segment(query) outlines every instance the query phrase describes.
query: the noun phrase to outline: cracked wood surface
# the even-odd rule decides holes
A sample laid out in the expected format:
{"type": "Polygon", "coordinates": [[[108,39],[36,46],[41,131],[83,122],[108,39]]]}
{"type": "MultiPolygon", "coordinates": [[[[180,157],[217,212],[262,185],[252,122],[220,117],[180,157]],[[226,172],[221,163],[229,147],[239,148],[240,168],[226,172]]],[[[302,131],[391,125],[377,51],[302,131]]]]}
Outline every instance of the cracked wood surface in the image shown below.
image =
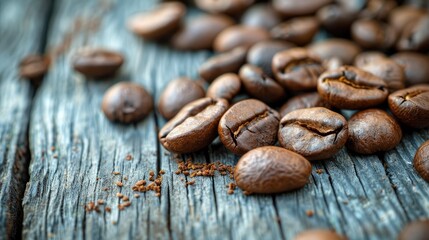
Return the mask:
{"type": "MultiPolygon", "coordinates": [[[[29,138],[31,155],[30,176],[24,199],[23,237],[27,239],[143,238],[170,239],[198,238],[219,239],[289,239],[304,229],[326,227],[335,229],[353,239],[393,239],[407,221],[429,216],[429,185],[416,174],[411,164],[415,149],[429,137],[428,129],[404,133],[404,139],[397,148],[382,155],[362,156],[350,153],[344,149],[332,159],[314,163],[310,182],[299,191],[271,196],[244,196],[240,190],[229,196],[225,185],[231,182],[228,176],[215,175],[209,178],[197,178],[194,186],[186,187],[181,175],[173,174],[177,168],[176,158],[161,147],[157,140],[157,131],[165,122],[155,111],[141,123],[129,126],[109,123],[100,110],[101,99],[106,89],[117,81],[126,80],[137,82],[146,87],[156,100],[169,80],[182,75],[197,77],[197,67],[211,54],[207,52],[190,53],[174,51],[165,46],[140,40],[125,29],[125,21],[131,14],[153,7],[157,0],[126,0],[109,2],[60,0],[55,2],[47,40],[48,49],[58,53],[51,70],[36,95],[31,113],[29,138]],[[113,79],[105,81],[91,81],[76,73],[70,68],[70,59],[74,52],[84,46],[105,46],[125,53],[126,61],[120,73],[113,79]],[[134,199],[131,187],[138,180],[148,177],[149,170],[165,170],[161,198],[155,197],[153,192],[147,192],[134,199]],[[85,212],[84,204],[103,198],[106,206],[112,207],[112,212],[85,212]],[[132,205],[124,211],[117,210],[117,191],[131,197],[132,205]],[[123,181],[124,187],[120,188],[115,185],[115,181],[123,181]],[[134,157],[131,161],[125,160],[128,153],[134,157]],[[112,175],[112,171],[120,171],[122,175],[112,175]]],[[[181,156],[183,160],[190,158],[199,163],[219,161],[233,166],[239,158],[228,152],[217,139],[207,150],[181,156]]],[[[25,142],[26,118],[24,113],[28,114],[31,101],[30,86],[19,91],[25,104],[16,111],[12,109],[5,113],[21,114],[22,118],[11,118],[8,124],[19,124],[18,132],[14,132],[15,142],[25,142]]],[[[37,1],[19,0],[8,3],[43,14],[33,3],[37,1]]],[[[10,103],[2,95],[0,103],[2,113],[10,103]]],[[[3,146],[13,146],[2,132],[1,139],[3,146]]],[[[16,148],[7,154],[15,157],[16,148]]],[[[6,158],[9,167],[14,159],[6,158]]],[[[10,41],[0,39],[2,46],[10,41]]],[[[25,46],[30,48],[36,41],[25,46]]],[[[2,85],[5,74],[2,70],[2,85]]],[[[12,15],[18,22],[20,17],[12,15]]],[[[1,212],[0,220],[6,216],[1,212]]]]}

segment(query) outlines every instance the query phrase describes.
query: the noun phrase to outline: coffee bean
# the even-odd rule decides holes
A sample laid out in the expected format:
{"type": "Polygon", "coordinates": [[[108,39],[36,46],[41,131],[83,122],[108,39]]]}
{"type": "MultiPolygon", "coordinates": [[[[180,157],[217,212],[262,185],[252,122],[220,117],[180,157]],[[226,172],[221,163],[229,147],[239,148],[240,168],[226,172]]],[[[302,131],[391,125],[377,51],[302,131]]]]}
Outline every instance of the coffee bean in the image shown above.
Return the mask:
{"type": "Polygon", "coordinates": [[[98,78],[102,78],[107,77],[114,75],[124,62],[124,57],[120,53],[104,49],[88,49],[83,49],[77,52],[73,58],[72,63],[75,70],[79,72],[88,77],[98,78]]]}
{"type": "Polygon", "coordinates": [[[269,30],[282,21],[281,16],[274,10],[270,4],[264,3],[258,3],[260,4],[256,4],[251,7],[245,12],[241,18],[241,24],[248,26],[251,26],[263,28],[267,30],[269,30]]]}
{"type": "Polygon", "coordinates": [[[398,64],[394,61],[388,58],[377,58],[379,59],[374,58],[373,60],[368,60],[367,64],[361,66],[361,69],[370,73],[384,80],[390,93],[405,88],[405,76],[403,68],[398,64]]]}
{"type": "Polygon", "coordinates": [[[49,60],[43,56],[37,55],[29,55],[24,58],[23,58],[19,64],[19,73],[22,78],[24,78],[28,79],[38,85],[48,70],[49,68],[49,60]]]}
{"type": "Polygon", "coordinates": [[[278,25],[274,27],[271,31],[271,36],[276,39],[284,40],[302,46],[310,43],[313,38],[319,29],[319,23],[316,17],[300,17],[298,18],[294,18],[278,25]]]}
{"type": "Polygon", "coordinates": [[[363,10],[370,0],[336,0],[337,3],[343,8],[353,12],[359,12],[363,10]]]}
{"type": "Polygon", "coordinates": [[[177,153],[188,153],[195,152],[209,145],[217,136],[217,127],[220,119],[228,108],[228,102],[224,99],[219,99],[203,98],[192,102],[183,107],[182,110],[161,129],[158,136],[161,143],[167,150],[177,153]]]}
{"type": "Polygon", "coordinates": [[[211,82],[218,77],[223,74],[228,73],[237,73],[240,68],[245,62],[247,52],[246,48],[240,47],[227,52],[216,55],[210,58],[200,66],[199,70],[199,74],[205,81],[211,82]]]}
{"type": "Polygon", "coordinates": [[[386,99],[388,95],[387,84],[381,79],[367,72],[351,66],[344,66],[335,70],[331,70],[326,72],[321,75],[318,81],[318,91],[323,99],[333,106],[342,109],[362,109],[376,106],[383,103],[386,99]]]}
{"type": "Polygon", "coordinates": [[[324,60],[327,60],[335,57],[340,59],[344,64],[352,64],[354,61],[354,59],[361,51],[360,47],[355,43],[351,41],[344,39],[331,38],[331,39],[326,40],[311,44],[308,48],[309,52],[319,57],[324,60]]]}
{"type": "Polygon", "coordinates": [[[416,128],[424,128],[429,127],[429,84],[422,85],[418,85],[405,89],[397,91],[389,95],[388,100],[389,107],[392,112],[400,121],[409,126],[416,128]]]}
{"type": "Polygon", "coordinates": [[[397,5],[396,1],[394,0],[366,0],[368,1],[363,1],[361,2],[366,2],[366,6],[365,7],[359,14],[359,18],[368,19],[382,20],[386,20],[389,15],[392,11],[397,5]]]}
{"type": "Polygon", "coordinates": [[[338,234],[333,230],[323,229],[314,229],[310,230],[307,230],[300,233],[293,239],[295,240],[346,240],[346,238],[338,234]]]}
{"type": "Polygon", "coordinates": [[[416,20],[425,15],[427,13],[422,9],[418,8],[414,6],[408,5],[404,5],[393,9],[389,16],[389,25],[393,26],[398,32],[402,32],[407,24],[416,20]]]}
{"type": "Polygon", "coordinates": [[[379,109],[368,109],[356,113],[348,120],[349,137],[346,145],[348,149],[361,154],[371,154],[388,151],[396,147],[402,139],[402,131],[395,119],[384,111],[379,109]]]}
{"type": "Polygon", "coordinates": [[[207,14],[200,16],[193,19],[189,22],[185,24],[178,32],[174,34],[171,40],[171,44],[174,48],[182,50],[194,50],[211,49],[213,45],[214,40],[219,33],[226,28],[234,24],[234,20],[227,16],[223,15],[212,15],[207,14]]]}
{"type": "Polygon", "coordinates": [[[405,72],[405,81],[407,86],[419,84],[429,83],[429,57],[423,54],[408,52],[400,52],[392,55],[391,59],[393,60],[403,67],[405,72]]]}
{"type": "Polygon", "coordinates": [[[166,86],[161,95],[159,99],[158,108],[159,112],[164,118],[169,119],[173,118],[184,106],[193,101],[202,98],[206,96],[204,90],[197,82],[185,77],[181,77],[172,81],[166,86]]]}
{"type": "Polygon", "coordinates": [[[383,53],[378,51],[368,51],[366,52],[362,52],[356,56],[355,60],[354,61],[354,66],[361,68],[366,65],[369,64],[371,64],[379,60],[382,60],[388,57],[383,53]]]}
{"type": "Polygon", "coordinates": [[[240,25],[236,25],[227,28],[220,33],[216,38],[214,42],[213,48],[215,51],[222,52],[229,51],[235,48],[240,46],[244,47],[248,49],[253,45],[261,41],[271,39],[268,31],[262,28],[249,26],[240,25]]]}
{"type": "Polygon", "coordinates": [[[236,154],[241,155],[255,148],[265,146],[274,145],[277,140],[277,133],[279,121],[279,114],[262,102],[254,99],[248,99],[234,104],[222,117],[219,123],[218,130],[221,142],[224,144],[227,149],[236,154]]]}
{"type": "Polygon", "coordinates": [[[145,88],[135,83],[127,82],[121,82],[114,85],[108,89],[103,98],[102,103],[102,109],[104,113],[108,119],[115,122],[126,123],[133,123],[138,122],[142,120],[149,114],[153,107],[153,101],[151,95],[147,92],[145,88]]]}
{"type": "Polygon", "coordinates": [[[274,9],[286,17],[292,17],[310,15],[314,14],[317,10],[326,5],[332,2],[332,0],[302,0],[298,1],[294,0],[273,0],[272,2],[274,9]]]}
{"type": "Polygon", "coordinates": [[[311,172],[311,165],[308,160],[298,154],[280,147],[271,146],[267,146],[254,149],[242,156],[235,167],[234,176],[237,186],[249,193],[255,193],[268,194],[286,192],[301,188],[307,183],[311,172]]]}
{"type": "Polygon", "coordinates": [[[249,95],[262,101],[268,104],[272,104],[280,101],[285,99],[286,95],[284,90],[281,85],[264,73],[262,69],[253,65],[247,64],[242,66],[239,72],[239,75],[246,91],[249,95]]]}
{"type": "Polygon", "coordinates": [[[324,68],[324,69],[329,70],[333,70],[338,68],[344,65],[342,61],[338,58],[332,58],[328,60],[323,60],[322,64],[324,68]]]}
{"type": "Polygon", "coordinates": [[[286,114],[281,120],[278,135],[280,145],[287,149],[295,152],[305,157],[309,160],[318,160],[330,158],[338,152],[346,143],[348,135],[347,120],[341,115],[328,109],[321,107],[314,107],[316,108],[299,109],[286,114]]]}
{"type": "Polygon", "coordinates": [[[272,69],[275,77],[280,84],[284,87],[290,90],[297,91],[302,91],[315,90],[317,85],[317,79],[324,70],[322,63],[320,59],[303,48],[293,48],[278,53],[273,57],[272,64],[272,69]]]}
{"type": "Polygon", "coordinates": [[[281,51],[289,49],[295,47],[295,45],[284,41],[272,40],[260,42],[251,47],[247,55],[247,62],[263,69],[264,73],[271,77],[273,77],[272,69],[271,65],[273,56],[277,53],[281,51]]]}
{"type": "Polygon", "coordinates": [[[352,36],[355,42],[357,42],[361,47],[369,49],[387,49],[392,47],[395,43],[397,38],[397,34],[396,30],[392,27],[386,24],[376,20],[366,19],[360,19],[362,20],[355,21],[352,26],[351,29],[352,36]]]}
{"type": "Polygon", "coordinates": [[[404,228],[400,233],[398,237],[398,240],[426,240],[428,239],[429,231],[429,219],[424,219],[426,220],[417,220],[410,223],[406,226],[404,228]]]}
{"type": "Polygon", "coordinates": [[[397,49],[401,51],[421,51],[423,52],[429,50],[429,13],[427,15],[407,24],[404,29],[397,43],[397,49]]]}
{"type": "Polygon", "coordinates": [[[283,117],[287,114],[295,110],[309,108],[318,107],[322,107],[330,109],[333,107],[321,98],[318,92],[314,92],[312,93],[307,93],[296,96],[288,100],[280,109],[280,113],[281,117],[283,117]]]}
{"type": "Polygon", "coordinates": [[[333,4],[322,7],[317,13],[317,17],[321,25],[328,31],[336,36],[346,36],[349,32],[350,27],[355,20],[356,20],[358,15],[358,11],[353,11],[346,8],[337,4],[333,4]]]}
{"type": "Polygon", "coordinates": [[[425,181],[429,182],[429,141],[427,141],[421,145],[417,151],[414,158],[414,162],[413,163],[414,167],[418,173],[425,181]]]}
{"type": "Polygon", "coordinates": [[[249,6],[253,4],[254,0],[195,0],[195,2],[196,6],[205,11],[212,13],[222,13],[234,16],[238,15],[245,11],[249,6]]]}
{"type": "Polygon", "coordinates": [[[164,38],[172,34],[180,27],[182,19],[186,13],[186,7],[183,3],[177,2],[169,2],[160,4],[154,9],[150,11],[138,14],[132,17],[128,22],[128,27],[131,31],[140,36],[144,38],[154,40],[164,38]]]}
{"type": "Polygon", "coordinates": [[[241,87],[241,83],[240,79],[238,75],[233,73],[227,73],[220,76],[213,81],[209,87],[207,91],[207,97],[214,98],[223,98],[229,101],[231,101],[240,91],[241,87]]]}

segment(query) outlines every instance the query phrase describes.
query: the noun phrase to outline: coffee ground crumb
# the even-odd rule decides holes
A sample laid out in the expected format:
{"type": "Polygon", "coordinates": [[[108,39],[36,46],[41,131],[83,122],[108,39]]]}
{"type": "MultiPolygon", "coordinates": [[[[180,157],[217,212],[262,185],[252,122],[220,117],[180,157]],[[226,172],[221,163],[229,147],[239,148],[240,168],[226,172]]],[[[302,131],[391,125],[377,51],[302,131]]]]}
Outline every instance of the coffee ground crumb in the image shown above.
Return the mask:
{"type": "Polygon", "coordinates": [[[323,169],[317,169],[316,172],[318,174],[322,174],[324,172],[323,169]]]}
{"type": "Polygon", "coordinates": [[[113,175],[120,175],[120,172],[116,171],[112,172],[113,175]]]}
{"type": "Polygon", "coordinates": [[[308,217],[312,217],[314,214],[315,213],[311,210],[307,210],[306,213],[306,214],[308,217]]]}
{"type": "Polygon", "coordinates": [[[119,181],[115,183],[117,184],[116,185],[119,187],[123,187],[123,183],[119,181]]]}

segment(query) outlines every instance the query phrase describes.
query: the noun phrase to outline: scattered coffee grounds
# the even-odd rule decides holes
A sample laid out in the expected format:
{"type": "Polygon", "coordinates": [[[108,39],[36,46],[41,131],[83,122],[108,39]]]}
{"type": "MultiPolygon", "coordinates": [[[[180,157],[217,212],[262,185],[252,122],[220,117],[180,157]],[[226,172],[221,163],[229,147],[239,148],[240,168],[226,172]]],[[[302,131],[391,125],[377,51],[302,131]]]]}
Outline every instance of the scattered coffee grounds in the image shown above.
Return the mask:
{"type": "Polygon", "coordinates": [[[312,217],[314,214],[315,213],[311,210],[307,210],[306,213],[306,214],[308,217],[312,217]]]}
{"type": "Polygon", "coordinates": [[[160,197],[161,195],[161,187],[163,178],[162,175],[165,174],[165,171],[161,169],[155,179],[155,173],[153,170],[149,171],[149,184],[146,180],[142,179],[138,181],[134,184],[131,189],[134,191],[145,193],[144,192],[152,191],[155,192],[155,196],[160,197]]]}
{"type": "Polygon", "coordinates": [[[236,188],[236,184],[234,183],[229,183],[227,186],[228,190],[227,192],[229,195],[234,194],[234,192],[236,188]]]}
{"type": "Polygon", "coordinates": [[[213,163],[193,163],[191,158],[190,158],[185,161],[179,161],[178,164],[178,169],[174,172],[178,175],[182,174],[186,176],[188,176],[192,178],[200,176],[205,177],[209,177],[214,176],[217,171],[221,176],[228,175],[230,179],[234,179],[233,177],[234,167],[230,165],[225,165],[218,161],[213,163]]]}
{"type": "Polygon", "coordinates": [[[84,206],[85,210],[85,211],[90,212],[94,211],[98,213],[99,211],[100,213],[99,206],[92,201],[89,202],[89,203],[84,206]]]}
{"type": "Polygon", "coordinates": [[[117,184],[116,185],[119,187],[123,187],[123,183],[119,181],[115,183],[117,184]]]}
{"type": "Polygon", "coordinates": [[[125,158],[125,160],[129,161],[132,160],[133,160],[133,156],[131,154],[127,154],[125,158]]]}
{"type": "Polygon", "coordinates": [[[191,180],[193,181],[189,181],[185,183],[185,185],[186,187],[190,185],[194,185],[195,184],[195,180],[191,180]]]}

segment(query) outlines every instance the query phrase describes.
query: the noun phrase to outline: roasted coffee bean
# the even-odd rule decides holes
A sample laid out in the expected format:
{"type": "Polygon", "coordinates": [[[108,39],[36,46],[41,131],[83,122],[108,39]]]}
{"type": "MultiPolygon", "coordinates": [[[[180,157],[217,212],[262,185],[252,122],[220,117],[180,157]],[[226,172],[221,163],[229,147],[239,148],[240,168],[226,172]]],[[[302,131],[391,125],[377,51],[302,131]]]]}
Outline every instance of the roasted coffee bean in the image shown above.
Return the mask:
{"type": "Polygon", "coordinates": [[[238,15],[245,11],[249,6],[253,4],[254,0],[195,0],[195,2],[196,6],[205,11],[212,13],[222,13],[234,16],[238,15]]]}
{"type": "Polygon", "coordinates": [[[354,61],[354,66],[361,68],[366,65],[371,64],[372,64],[377,61],[380,60],[386,59],[387,57],[384,53],[376,51],[366,51],[368,52],[363,52],[357,55],[354,61]]]}
{"type": "Polygon", "coordinates": [[[388,58],[383,58],[375,59],[373,60],[369,60],[367,64],[361,66],[361,69],[370,73],[384,80],[390,93],[401,89],[405,88],[405,76],[403,68],[398,64],[394,61],[388,58]]]}
{"type": "Polygon", "coordinates": [[[19,65],[19,73],[22,78],[24,78],[28,79],[38,85],[48,70],[49,68],[49,63],[48,59],[43,56],[37,55],[29,55],[22,59],[19,65]]]}
{"type": "Polygon", "coordinates": [[[172,119],[161,129],[158,136],[161,143],[167,150],[177,153],[189,153],[197,151],[209,145],[217,136],[217,127],[220,119],[228,108],[228,102],[224,99],[201,98],[188,104],[172,119]]]}
{"type": "Polygon", "coordinates": [[[274,40],[269,40],[267,41],[259,42],[251,47],[247,55],[247,62],[256,66],[261,67],[268,76],[273,77],[272,69],[271,65],[273,56],[277,53],[281,51],[289,49],[295,47],[294,44],[282,41],[274,40]]]}
{"type": "Polygon", "coordinates": [[[245,63],[247,51],[246,48],[240,47],[227,52],[216,55],[210,58],[199,67],[199,73],[200,77],[209,82],[211,82],[218,77],[223,74],[228,73],[237,73],[241,66],[245,63]]]}
{"type": "Polygon", "coordinates": [[[337,4],[338,4],[343,8],[349,10],[349,11],[358,12],[362,11],[370,0],[336,0],[337,4]]]}
{"type": "Polygon", "coordinates": [[[388,100],[389,107],[393,114],[403,123],[414,128],[424,128],[429,127],[429,84],[425,84],[423,85],[418,85],[405,89],[397,91],[389,95],[388,100]]]}
{"type": "Polygon", "coordinates": [[[184,106],[191,102],[206,96],[204,90],[197,82],[185,77],[181,77],[172,81],[166,86],[161,95],[159,99],[158,105],[158,109],[160,113],[164,118],[169,119],[173,118],[184,106]]]}
{"type": "Polygon", "coordinates": [[[356,113],[348,120],[349,137],[346,145],[348,149],[361,154],[371,154],[388,151],[396,147],[402,139],[402,131],[395,119],[384,111],[379,109],[368,109],[356,113]]]}
{"type": "Polygon", "coordinates": [[[235,168],[234,176],[237,186],[248,193],[257,193],[266,194],[286,192],[301,188],[307,183],[312,169],[309,161],[300,155],[291,151],[279,147],[271,146],[266,146],[251,150],[240,158],[235,168]]]}
{"type": "Polygon", "coordinates": [[[398,237],[398,240],[427,240],[429,235],[429,219],[425,219],[427,220],[417,220],[410,223],[406,226],[404,228],[400,233],[398,237]]]}
{"type": "Polygon", "coordinates": [[[183,3],[177,2],[169,2],[160,4],[154,9],[148,12],[141,13],[134,16],[128,21],[128,27],[131,31],[140,36],[147,39],[160,39],[168,36],[172,34],[180,27],[182,19],[186,13],[186,7],[183,3]]]}
{"type": "Polygon", "coordinates": [[[407,24],[403,30],[401,35],[397,43],[397,49],[401,51],[421,51],[423,52],[429,50],[429,13],[427,15],[407,24]]]}
{"type": "Polygon", "coordinates": [[[83,49],[77,52],[73,58],[72,63],[75,70],[79,72],[88,77],[98,78],[102,78],[107,77],[114,75],[124,62],[124,57],[120,53],[104,49],[88,49],[83,49]]]}
{"type": "Polygon", "coordinates": [[[405,81],[407,86],[419,84],[429,83],[429,57],[423,54],[408,52],[401,52],[393,55],[391,58],[393,60],[403,67],[405,72],[405,81]]]}
{"type": "Polygon", "coordinates": [[[271,31],[271,36],[276,39],[284,40],[302,46],[307,44],[311,42],[313,38],[319,29],[319,23],[316,17],[300,17],[299,18],[295,18],[282,23],[274,27],[271,31]]]}
{"type": "Polygon", "coordinates": [[[425,15],[427,13],[422,9],[418,8],[414,6],[408,5],[404,5],[393,9],[389,16],[389,25],[393,26],[398,32],[402,32],[407,24],[416,20],[425,15]]]}
{"type": "Polygon", "coordinates": [[[319,57],[323,60],[328,60],[332,58],[338,58],[345,64],[353,64],[355,58],[361,51],[360,47],[355,43],[345,39],[341,39],[333,38],[327,40],[311,44],[308,48],[309,52],[319,57]]]}
{"type": "Polygon", "coordinates": [[[229,51],[237,47],[244,47],[248,49],[253,45],[261,41],[271,39],[268,31],[262,28],[249,26],[240,25],[236,25],[227,28],[220,33],[216,38],[214,42],[213,49],[219,52],[224,52],[229,51]]]}
{"type": "Polygon", "coordinates": [[[102,103],[102,110],[107,118],[111,121],[115,122],[126,123],[133,123],[138,122],[142,120],[149,114],[153,107],[153,100],[150,94],[141,86],[135,83],[127,82],[121,82],[114,85],[108,89],[103,98],[102,103]]]}
{"type": "Polygon", "coordinates": [[[273,57],[272,64],[272,69],[275,77],[280,84],[284,87],[290,90],[297,91],[302,91],[315,90],[317,85],[317,80],[319,76],[324,70],[321,60],[316,56],[310,53],[304,48],[293,48],[278,53],[273,57]]]}
{"type": "Polygon", "coordinates": [[[331,70],[324,73],[319,77],[317,89],[323,99],[333,106],[342,109],[362,109],[376,106],[383,103],[386,99],[388,95],[387,84],[381,79],[367,72],[351,66],[344,66],[335,70],[331,70]]]}
{"type": "Polygon", "coordinates": [[[357,11],[352,11],[337,4],[332,4],[324,7],[319,10],[316,15],[321,25],[331,33],[337,36],[346,36],[349,32],[350,27],[355,20],[357,19],[358,13],[357,11]]]}
{"type": "Polygon", "coordinates": [[[214,40],[221,31],[234,24],[234,20],[227,16],[223,15],[211,15],[207,14],[195,18],[190,21],[183,26],[178,32],[174,34],[171,40],[171,44],[174,48],[182,50],[194,50],[211,49],[213,45],[214,40]]]}
{"type": "Polygon", "coordinates": [[[254,99],[247,99],[234,104],[222,117],[219,123],[218,130],[221,142],[224,144],[227,149],[236,154],[241,155],[255,148],[265,146],[274,145],[277,140],[277,133],[279,121],[279,114],[264,103],[254,99]]]}
{"type": "Polygon", "coordinates": [[[414,162],[413,163],[414,167],[418,173],[425,181],[429,182],[429,141],[427,141],[421,145],[417,151],[414,158],[414,162]]]}
{"type": "Polygon", "coordinates": [[[214,99],[219,98],[223,98],[229,101],[230,101],[240,92],[241,86],[241,81],[238,75],[233,73],[227,73],[220,76],[213,81],[209,87],[207,91],[207,97],[214,98],[214,99]]]}
{"type": "Polygon", "coordinates": [[[286,17],[292,17],[310,15],[314,14],[317,10],[326,5],[332,2],[332,0],[302,0],[298,1],[294,0],[273,0],[272,4],[276,11],[277,11],[286,17]]]}
{"type": "Polygon", "coordinates": [[[280,101],[285,99],[286,95],[284,90],[282,86],[274,80],[264,73],[262,69],[253,65],[247,64],[242,66],[239,73],[240,78],[246,91],[249,95],[262,101],[268,104],[272,104],[280,101]]]}
{"type": "Polygon", "coordinates": [[[338,152],[346,143],[348,135],[347,121],[343,116],[326,108],[320,107],[314,107],[316,108],[299,109],[286,114],[281,120],[278,135],[280,145],[287,149],[295,152],[305,157],[309,160],[318,160],[330,158],[338,152]]]}
{"type": "Polygon", "coordinates": [[[241,18],[241,24],[249,26],[259,27],[264,29],[269,30],[282,21],[281,17],[273,8],[270,4],[262,3],[258,3],[260,4],[256,4],[251,7],[245,12],[241,18]]]}
{"type": "Polygon", "coordinates": [[[295,240],[346,240],[346,238],[338,234],[333,230],[323,229],[313,229],[311,230],[307,230],[298,234],[294,239],[295,240]]]}
{"type": "Polygon", "coordinates": [[[366,19],[360,19],[362,20],[355,21],[352,26],[351,29],[352,36],[355,42],[357,42],[361,47],[369,49],[387,49],[392,47],[395,43],[397,38],[397,34],[396,30],[392,27],[386,24],[376,20],[366,19]]]}
{"type": "Polygon", "coordinates": [[[311,93],[307,93],[296,96],[288,100],[280,109],[280,113],[281,117],[283,117],[287,114],[295,110],[309,108],[318,107],[322,107],[330,109],[332,108],[331,105],[321,98],[318,92],[315,92],[311,93]]]}
{"type": "Polygon", "coordinates": [[[396,6],[397,6],[397,4],[395,0],[367,0],[361,2],[366,2],[366,5],[364,9],[359,13],[359,17],[362,18],[368,19],[385,20],[396,6]]]}
{"type": "Polygon", "coordinates": [[[323,60],[322,64],[324,68],[324,69],[329,70],[333,70],[338,68],[344,65],[342,61],[338,58],[332,58],[328,60],[323,60]]]}

